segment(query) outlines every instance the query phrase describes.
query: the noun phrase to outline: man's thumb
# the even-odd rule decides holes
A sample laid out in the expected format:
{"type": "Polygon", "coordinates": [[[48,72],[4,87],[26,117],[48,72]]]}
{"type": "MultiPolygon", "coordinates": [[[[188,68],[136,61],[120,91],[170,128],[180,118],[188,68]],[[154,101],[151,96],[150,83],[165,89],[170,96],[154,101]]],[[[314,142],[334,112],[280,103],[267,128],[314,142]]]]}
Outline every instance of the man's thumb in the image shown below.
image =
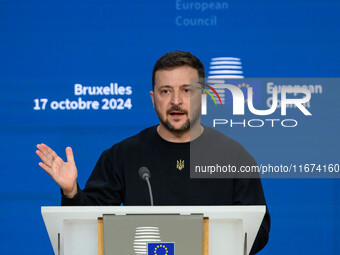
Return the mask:
{"type": "Polygon", "coordinates": [[[70,164],[70,162],[74,162],[74,158],[72,149],[71,147],[67,147],[66,150],[66,154],[67,160],[70,164]]]}

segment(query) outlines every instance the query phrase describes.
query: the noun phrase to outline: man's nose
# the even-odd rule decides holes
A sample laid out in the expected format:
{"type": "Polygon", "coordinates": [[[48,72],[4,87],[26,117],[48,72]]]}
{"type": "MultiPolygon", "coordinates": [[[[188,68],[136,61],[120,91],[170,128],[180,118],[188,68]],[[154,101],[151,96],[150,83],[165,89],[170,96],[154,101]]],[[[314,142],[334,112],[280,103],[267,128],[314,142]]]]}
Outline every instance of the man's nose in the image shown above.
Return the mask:
{"type": "Polygon", "coordinates": [[[174,91],[172,94],[171,100],[171,104],[178,105],[182,104],[183,102],[182,96],[180,92],[181,91],[174,91]]]}

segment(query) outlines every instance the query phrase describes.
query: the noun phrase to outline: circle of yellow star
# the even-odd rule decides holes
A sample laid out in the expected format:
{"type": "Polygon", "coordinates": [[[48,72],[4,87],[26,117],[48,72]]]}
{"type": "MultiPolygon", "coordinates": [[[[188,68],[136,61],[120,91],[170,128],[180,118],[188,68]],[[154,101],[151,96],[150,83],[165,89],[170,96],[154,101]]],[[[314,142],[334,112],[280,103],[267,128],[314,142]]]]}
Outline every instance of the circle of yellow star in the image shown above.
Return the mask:
{"type": "Polygon", "coordinates": [[[164,246],[166,245],[157,245],[157,246],[154,251],[155,255],[157,255],[157,251],[159,248],[163,248],[165,250],[165,254],[168,254],[168,249],[164,246]]]}

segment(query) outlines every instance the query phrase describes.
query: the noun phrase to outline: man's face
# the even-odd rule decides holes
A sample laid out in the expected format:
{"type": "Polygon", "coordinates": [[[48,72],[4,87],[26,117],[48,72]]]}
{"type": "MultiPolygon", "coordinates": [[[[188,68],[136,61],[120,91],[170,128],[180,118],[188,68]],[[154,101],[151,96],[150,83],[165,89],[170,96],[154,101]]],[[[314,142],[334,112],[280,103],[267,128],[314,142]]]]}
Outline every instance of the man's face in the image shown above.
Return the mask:
{"type": "Polygon", "coordinates": [[[200,120],[201,96],[201,90],[197,88],[198,84],[191,84],[192,79],[198,79],[198,73],[196,69],[188,66],[181,66],[183,67],[178,67],[168,70],[158,70],[155,74],[155,81],[154,92],[150,92],[153,104],[161,124],[171,132],[182,133],[189,130],[193,126],[200,120]]]}

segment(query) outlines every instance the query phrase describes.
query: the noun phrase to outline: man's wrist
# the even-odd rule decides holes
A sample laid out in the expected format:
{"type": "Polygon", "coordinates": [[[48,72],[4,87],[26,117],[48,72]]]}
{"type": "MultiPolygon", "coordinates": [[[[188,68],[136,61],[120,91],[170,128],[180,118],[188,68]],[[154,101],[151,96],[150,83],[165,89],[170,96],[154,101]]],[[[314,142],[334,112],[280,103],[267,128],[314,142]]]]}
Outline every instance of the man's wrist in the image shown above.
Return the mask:
{"type": "Polygon", "coordinates": [[[68,192],[64,190],[62,190],[62,191],[64,195],[65,196],[70,199],[74,198],[75,196],[78,192],[78,184],[76,183],[73,188],[70,192],[68,192]]]}

